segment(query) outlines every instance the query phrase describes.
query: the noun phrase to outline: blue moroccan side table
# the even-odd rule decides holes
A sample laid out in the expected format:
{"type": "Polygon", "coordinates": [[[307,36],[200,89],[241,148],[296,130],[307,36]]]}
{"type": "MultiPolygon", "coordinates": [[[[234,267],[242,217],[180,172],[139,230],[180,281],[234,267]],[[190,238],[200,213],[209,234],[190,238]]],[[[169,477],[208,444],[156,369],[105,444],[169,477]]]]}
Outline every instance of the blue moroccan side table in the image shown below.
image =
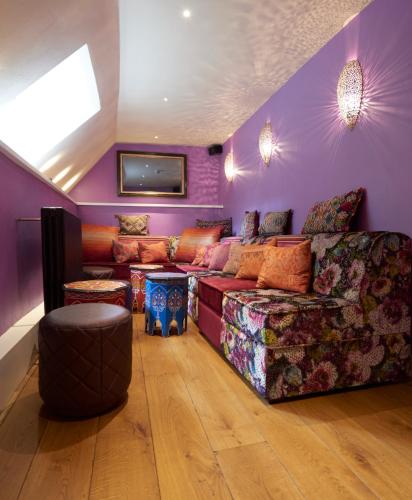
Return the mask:
{"type": "Polygon", "coordinates": [[[174,319],[177,323],[178,334],[181,335],[187,328],[187,310],[188,288],[188,275],[180,273],[150,273],[146,275],[145,319],[145,331],[152,335],[157,321],[161,322],[162,337],[168,336],[171,324],[174,319]]]}

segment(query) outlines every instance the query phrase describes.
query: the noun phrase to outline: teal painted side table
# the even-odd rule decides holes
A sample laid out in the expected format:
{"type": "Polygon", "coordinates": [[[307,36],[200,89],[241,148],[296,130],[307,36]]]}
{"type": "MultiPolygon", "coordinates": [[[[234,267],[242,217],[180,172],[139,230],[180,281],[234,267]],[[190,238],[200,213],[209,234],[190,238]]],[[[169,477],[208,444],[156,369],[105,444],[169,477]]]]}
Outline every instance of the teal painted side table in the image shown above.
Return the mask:
{"type": "Polygon", "coordinates": [[[188,290],[188,275],[180,273],[150,273],[146,275],[145,319],[145,331],[152,335],[157,321],[161,323],[162,336],[169,336],[170,329],[172,321],[176,321],[179,336],[187,329],[187,312],[188,290]]]}

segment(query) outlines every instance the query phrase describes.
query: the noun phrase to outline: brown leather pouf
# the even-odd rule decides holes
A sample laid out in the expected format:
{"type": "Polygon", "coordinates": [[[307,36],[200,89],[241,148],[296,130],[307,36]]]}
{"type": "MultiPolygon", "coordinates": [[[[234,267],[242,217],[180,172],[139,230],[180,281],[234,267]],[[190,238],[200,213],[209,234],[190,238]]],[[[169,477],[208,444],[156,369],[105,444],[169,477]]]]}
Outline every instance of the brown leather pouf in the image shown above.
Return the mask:
{"type": "Polygon", "coordinates": [[[128,310],[120,306],[101,303],[87,303],[68,306],[53,310],[41,320],[39,331],[39,392],[47,408],[55,414],[70,417],[88,417],[100,414],[120,404],[126,397],[131,378],[132,360],[132,317],[128,310]]]}

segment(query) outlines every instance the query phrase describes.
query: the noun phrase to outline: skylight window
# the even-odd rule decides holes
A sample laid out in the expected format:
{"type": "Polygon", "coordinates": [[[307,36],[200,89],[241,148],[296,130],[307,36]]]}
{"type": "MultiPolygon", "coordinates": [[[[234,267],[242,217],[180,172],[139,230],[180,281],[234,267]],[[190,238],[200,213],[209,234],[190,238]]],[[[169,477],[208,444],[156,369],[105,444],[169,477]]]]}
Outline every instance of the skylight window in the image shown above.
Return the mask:
{"type": "Polygon", "coordinates": [[[41,166],[41,161],[50,150],[78,128],[101,109],[97,85],[87,43],[48,72],[13,99],[0,108],[0,140],[33,166],[41,166]]]}

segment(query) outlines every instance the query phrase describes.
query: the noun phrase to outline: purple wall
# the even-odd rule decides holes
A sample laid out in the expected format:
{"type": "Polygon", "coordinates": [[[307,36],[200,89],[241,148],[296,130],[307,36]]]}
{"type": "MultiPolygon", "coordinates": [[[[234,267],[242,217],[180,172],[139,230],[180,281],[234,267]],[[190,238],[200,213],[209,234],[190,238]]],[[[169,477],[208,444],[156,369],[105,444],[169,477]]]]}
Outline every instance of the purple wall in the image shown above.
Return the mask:
{"type": "Polygon", "coordinates": [[[225,206],[224,213],[233,216],[235,229],[239,229],[242,212],[258,208],[261,212],[293,208],[294,212],[292,232],[300,232],[309,208],[315,202],[360,186],[367,188],[367,196],[362,208],[359,228],[400,231],[412,236],[412,205],[411,201],[412,175],[412,2],[408,0],[375,0],[325,46],[252,116],[225,144],[224,156],[231,147],[240,173],[230,185],[222,173],[222,196],[225,206]],[[347,129],[339,119],[336,98],[336,87],[339,74],[345,63],[354,58],[358,58],[363,68],[365,88],[364,99],[366,106],[354,130],[347,129]],[[262,163],[258,149],[258,135],[266,119],[270,119],[281,150],[267,169],[262,163]]]}
{"type": "Polygon", "coordinates": [[[1,201],[0,222],[0,239],[2,246],[2,257],[0,261],[0,335],[24,315],[43,300],[41,252],[41,237],[40,222],[30,222],[16,221],[21,217],[40,217],[40,207],[45,206],[62,206],[76,215],[76,206],[66,198],[15,164],[8,158],[0,153],[0,197],[1,201]]]}
{"type": "MultiPolygon", "coordinates": [[[[220,203],[219,190],[219,181],[221,160],[220,156],[209,156],[206,147],[169,146],[165,145],[114,144],[70,193],[75,200],[81,202],[177,204],[215,205],[220,203]],[[187,199],[169,198],[118,197],[117,192],[117,175],[116,150],[124,150],[154,152],[183,153],[187,155],[188,165],[188,195],[187,199]]],[[[212,219],[221,215],[221,209],[162,208],[134,207],[99,206],[78,206],[78,212],[83,222],[107,225],[118,225],[114,214],[135,213],[145,213],[150,214],[149,230],[151,234],[164,235],[180,234],[185,227],[193,226],[196,218],[212,219]]]]}

